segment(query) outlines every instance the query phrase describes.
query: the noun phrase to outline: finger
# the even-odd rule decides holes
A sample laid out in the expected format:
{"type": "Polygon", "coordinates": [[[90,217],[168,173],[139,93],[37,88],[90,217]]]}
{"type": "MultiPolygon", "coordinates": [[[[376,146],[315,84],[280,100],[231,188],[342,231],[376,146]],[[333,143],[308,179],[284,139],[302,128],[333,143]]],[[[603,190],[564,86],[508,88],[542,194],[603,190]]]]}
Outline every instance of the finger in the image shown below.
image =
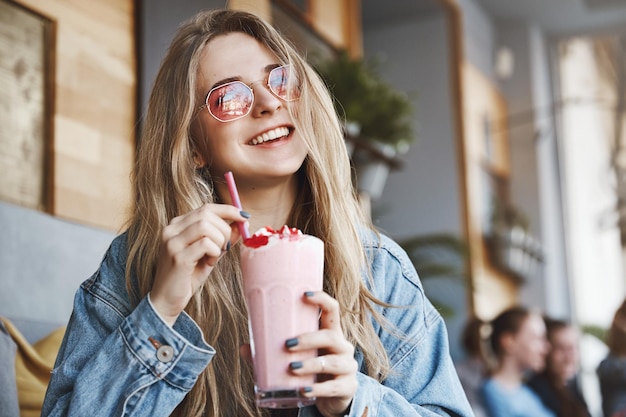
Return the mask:
{"type": "Polygon", "coordinates": [[[202,238],[195,242],[182,252],[181,257],[185,256],[189,261],[197,264],[201,269],[203,264],[213,268],[223,253],[222,248],[214,241],[208,238],[202,238]]]}
{"type": "Polygon", "coordinates": [[[212,218],[205,218],[191,224],[176,235],[168,238],[164,237],[166,240],[165,244],[168,252],[172,257],[176,257],[182,254],[192,245],[197,249],[203,249],[207,252],[201,252],[193,251],[196,261],[205,255],[211,257],[220,255],[222,248],[230,237],[230,226],[216,216],[209,216],[212,218]]]}
{"type": "Polygon", "coordinates": [[[340,309],[339,304],[336,299],[335,299],[328,294],[322,291],[317,291],[315,292],[306,292],[304,295],[305,302],[319,306],[321,310],[320,325],[321,328],[326,328],[341,331],[340,314],[340,309]]]}
{"type": "Polygon", "coordinates": [[[174,218],[170,221],[170,225],[177,226],[179,231],[187,227],[201,218],[207,215],[207,213],[211,213],[228,222],[229,223],[235,221],[245,221],[247,217],[243,216],[241,211],[234,206],[223,204],[206,204],[190,212],[174,218]]]}
{"type": "Polygon", "coordinates": [[[346,375],[321,382],[315,383],[302,393],[307,397],[316,397],[319,399],[329,397],[339,398],[343,397],[348,398],[352,398],[357,388],[357,382],[353,375],[346,375]]]}
{"type": "Polygon", "coordinates": [[[242,344],[239,349],[240,355],[244,360],[250,363],[252,363],[252,356],[251,351],[250,344],[242,344]]]}
{"type": "Polygon", "coordinates": [[[211,230],[214,229],[221,230],[223,235],[228,235],[228,223],[217,215],[209,210],[205,210],[202,212],[194,212],[182,217],[176,222],[174,221],[165,227],[162,233],[162,242],[170,245],[170,251],[174,253],[181,250],[195,241],[203,237],[210,237],[214,236],[211,230]]]}
{"type": "Polygon", "coordinates": [[[230,234],[230,238],[229,240],[231,244],[231,248],[240,238],[242,238],[237,222],[232,222],[230,225],[230,230],[231,228],[230,234]]]}
{"type": "Polygon", "coordinates": [[[290,363],[290,368],[291,372],[298,375],[303,374],[317,374],[342,375],[347,374],[352,375],[356,373],[358,369],[358,364],[354,358],[344,355],[331,354],[327,355],[324,355],[302,361],[298,361],[290,363]]]}
{"type": "Polygon", "coordinates": [[[286,344],[287,349],[294,352],[312,350],[325,350],[326,352],[340,354],[353,353],[354,349],[353,345],[345,339],[344,335],[340,331],[327,329],[322,329],[317,331],[308,333],[301,334],[296,338],[289,340],[289,345],[286,344]]]}

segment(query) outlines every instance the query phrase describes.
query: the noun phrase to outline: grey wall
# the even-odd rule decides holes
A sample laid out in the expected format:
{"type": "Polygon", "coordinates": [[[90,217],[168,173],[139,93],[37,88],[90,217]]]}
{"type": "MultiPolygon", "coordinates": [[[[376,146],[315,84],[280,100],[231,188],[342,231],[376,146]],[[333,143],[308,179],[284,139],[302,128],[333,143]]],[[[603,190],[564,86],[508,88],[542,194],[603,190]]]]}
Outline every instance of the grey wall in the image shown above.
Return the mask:
{"type": "MultiPolygon", "coordinates": [[[[459,182],[459,156],[456,141],[452,100],[449,43],[446,18],[443,12],[396,21],[391,25],[375,27],[364,27],[364,47],[366,56],[378,57],[388,64],[380,68],[383,76],[398,89],[417,96],[416,100],[415,123],[418,138],[407,154],[402,156],[404,163],[402,170],[391,172],[380,200],[373,201],[373,220],[378,227],[394,238],[402,238],[433,233],[447,233],[459,237],[463,235],[461,220],[461,190],[459,182]]],[[[427,296],[438,303],[454,309],[454,315],[445,317],[450,337],[452,357],[457,358],[463,355],[458,340],[467,312],[467,289],[460,281],[446,278],[428,279],[422,276],[427,296]]]]}
{"type": "Polygon", "coordinates": [[[395,87],[410,94],[416,94],[415,107],[415,123],[417,138],[406,155],[401,156],[405,163],[402,169],[391,173],[381,198],[373,203],[374,217],[377,225],[394,237],[405,237],[419,234],[446,231],[457,235],[461,233],[460,188],[458,181],[459,165],[451,101],[449,55],[445,16],[439,14],[416,20],[397,22],[392,26],[365,29],[364,46],[366,56],[383,58],[386,65],[381,67],[382,75],[395,87]]]}
{"type": "Polygon", "coordinates": [[[515,56],[515,70],[511,78],[500,81],[500,86],[508,102],[510,119],[509,133],[511,160],[511,190],[514,201],[528,215],[533,233],[540,238],[544,247],[545,263],[536,276],[522,288],[521,299],[525,304],[537,306],[556,317],[570,318],[572,313],[565,254],[562,214],[563,213],[559,172],[558,150],[554,127],[555,123],[551,81],[550,49],[544,34],[536,25],[501,21],[498,25],[498,44],[510,48],[515,56]]]}
{"type": "Polygon", "coordinates": [[[494,55],[496,39],[496,30],[492,20],[475,0],[459,0],[458,2],[462,10],[463,29],[464,33],[463,40],[464,57],[490,79],[494,79],[494,55]]]}
{"type": "Polygon", "coordinates": [[[81,282],[93,274],[113,237],[114,233],[65,221],[47,214],[0,202],[0,292],[0,316],[33,320],[55,324],[64,324],[69,318],[72,308],[74,294],[81,282]]]}
{"type": "MultiPolygon", "coordinates": [[[[533,76],[534,103],[537,110],[536,114],[538,183],[540,222],[539,233],[544,247],[545,263],[543,269],[544,286],[536,285],[535,291],[543,291],[544,307],[546,312],[555,317],[574,318],[571,279],[568,273],[568,262],[566,254],[567,238],[564,229],[564,220],[565,212],[563,198],[561,167],[555,124],[557,123],[556,114],[560,111],[554,106],[553,83],[558,83],[553,75],[555,64],[552,60],[556,44],[552,44],[541,31],[535,30],[530,34],[535,58],[531,69],[533,76]]],[[[523,296],[534,297],[535,293],[523,296]]]]}
{"type": "Polygon", "coordinates": [[[150,92],[152,86],[162,59],[179,25],[184,21],[201,10],[219,8],[224,7],[226,2],[222,0],[187,0],[175,2],[167,0],[143,0],[140,5],[141,9],[139,51],[138,49],[140,70],[139,79],[139,98],[141,106],[141,112],[145,111],[145,106],[148,100],[150,92]]]}
{"type": "MultiPolygon", "coordinates": [[[[526,24],[511,22],[503,22],[498,33],[498,46],[504,45],[511,49],[515,57],[515,67],[512,77],[501,82],[501,90],[507,99],[509,115],[509,147],[511,168],[510,187],[512,203],[523,211],[529,219],[531,231],[537,237],[541,236],[541,219],[539,193],[539,174],[537,144],[546,138],[540,137],[537,121],[541,97],[536,95],[534,85],[537,81],[534,67],[544,62],[542,53],[546,52],[541,47],[541,35],[537,28],[526,24]]],[[[523,287],[523,299],[527,304],[545,309],[545,290],[543,286],[543,276],[541,269],[538,274],[523,287]]]]}

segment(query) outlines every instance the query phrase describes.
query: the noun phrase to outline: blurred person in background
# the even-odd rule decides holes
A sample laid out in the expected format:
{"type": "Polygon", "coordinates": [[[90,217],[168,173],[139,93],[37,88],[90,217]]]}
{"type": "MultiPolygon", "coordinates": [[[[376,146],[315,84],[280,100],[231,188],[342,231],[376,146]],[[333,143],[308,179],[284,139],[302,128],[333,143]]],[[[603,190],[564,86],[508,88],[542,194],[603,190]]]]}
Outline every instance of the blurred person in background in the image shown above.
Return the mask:
{"type": "Polygon", "coordinates": [[[540,397],[546,407],[552,410],[559,417],[590,417],[586,402],[579,387],[576,377],[579,371],[579,341],[580,335],[578,329],[566,321],[552,319],[546,316],[544,320],[546,325],[548,343],[550,343],[550,350],[546,359],[546,365],[543,371],[532,376],[528,383],[529,387],[540,397]]]}
{"type": "Polygon", "coordinates": [[[510,308],[499,314],[491,323],[490,347],[495,358],[494,368],[483,384],[482,391],[485,407],[490,417],[556,417],[556,414],[546,407],[538,396],[525,383],[527,375],[532,372],[541,372],[545,365],[545,359],[549,349],[549,344],[546,338],[546,327],[541,314],[523,307],[518,306],[510,308]]]}
{"type": "Polygon", "coordinates": [[[487,414],[484,408],[483,399],[481,393],[481,387],[484,381],[487,370],[487,365],[484,354],[483,343],[483,330],[488,324],[479,318],[474,316],[470,316],[466,323],[461,336],[461,342],[466,355],[463,361],[458,362],[455,366],[460,380],[464,390],[476,417],[486,417],[487,414]]]}
{"type": "Polygon", "coordinates": [[[602,400],[602,406],[604,417],[626,417],[626,298],[615,313],[606,341],[609,349],[609,354],[600,364],[597,369],[597,373],[600,385],[602,400]]]}

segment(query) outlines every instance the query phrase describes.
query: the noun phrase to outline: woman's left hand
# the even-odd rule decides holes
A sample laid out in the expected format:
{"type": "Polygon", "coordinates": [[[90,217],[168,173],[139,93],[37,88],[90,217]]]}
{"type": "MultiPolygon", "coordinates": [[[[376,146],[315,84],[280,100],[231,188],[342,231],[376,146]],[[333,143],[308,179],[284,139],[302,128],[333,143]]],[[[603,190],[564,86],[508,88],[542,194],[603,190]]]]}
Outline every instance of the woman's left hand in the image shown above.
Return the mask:
{"type": "Polygon", "coordinates": [[[321,310],[320,329],[315,332],[303,334],[298,337],[295,346],[289,347],[289,351],[296,351],[316,349],[324,355],[302,361],[302,366],[291,370],[294,375],[318,374],[317,382],[312,386],[310,391],[302,393],[308,397],[316,397],[316,406],[320,413],[326,417],[344,416],[347,412],[357,389],[357,383],[356,374],[359,366],[354,358],[354,346],[345,338],[341,328],[339,303],[324,291],[305,294],[304,298],[307,303],[317,305],[321,310]]]}

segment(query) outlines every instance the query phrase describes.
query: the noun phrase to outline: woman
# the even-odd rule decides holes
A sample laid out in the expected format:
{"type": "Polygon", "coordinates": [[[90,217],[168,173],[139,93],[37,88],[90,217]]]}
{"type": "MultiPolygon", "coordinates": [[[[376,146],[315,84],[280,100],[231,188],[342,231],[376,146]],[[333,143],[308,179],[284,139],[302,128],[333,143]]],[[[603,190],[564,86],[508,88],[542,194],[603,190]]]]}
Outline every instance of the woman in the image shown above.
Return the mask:
{"type": "Polygon", "coordinates": [[[545,359],[549,347],[546,337],[546,329],[541,315],[522,307],[513,307],[499,314],[491,323],[492,331],[490,341],[490,347],[497,361],[494,369],[483,385],[482,390],[486,409],[491,417],[556,417],[554,413],[547,409],[530,388],[523,383],[528,372],[538,372],[542,370],[545,364],[545,359]]]}
{"type": "Polygon", "coordinates": [[[626,298],[615,313],[613,320],[608,332],[607,339],[607,344],[609,348],[609,354],[600,364],[597,369],[597,373],[599,380],[602,399],[602,408],[605,417],[626,417],[626,298]]]}
{"type": "Polygon", "coordinates": [[[546,359],[546,365],[543,371],[532,376],[528,383],[530,387],[541,399],[543,403],[559,417],[589,417],[590,415],[584,398],[576,380],[580,365],[578,345],[580,336],[578,330],[567,321],[544,318],[550,349],[546,359]]]}
{"type": "Polygon", "coordinates": [[[471,407],[474,413],[475,417],[486,417],[481,389],[484,380],[486,376],[487,366],[484,354],[484,343],[483,336],[487,323],[477,317],[473,316],[466,321],[461,337],[461,342],[466,354],[464,360],[456,364],[456,370],[471,407]]]}
{"type": "Polygon", "coordinates": [[[324,373],[325,377],[302,393],[317,398],[315,405],[285,413],[294,416],[384,416],[471,415],[468,405],[450,359],[444,322],[423,294],[421,284],[405,253],[386,237],[377,235],[361,214],[351,183],[349,161],[331,98],[317,75],[275,30],[251,14],[229,10],[200,13],[180,27],[161,66],[150,99],[134,172],[135,207],[126,233],[116,238],[95,275],[81,286],[44,405],[43,415],[101,415],[160,416],[245,416],[278,415],[255,407],[251,365],[239,355],[240,347],[248,342],[247,315],[241,288],[239,254],[240,236],[234,223],[249,220],[252,231],[265,225],[275,228],[288,224],[325,241],[324,291],[315,293],[306,300],[320,308],[320,331],[301,335],[287,345],[293,350],[318,350],[324,357],[307,360],[289,371],[299,375],[324,373]],[[231,206],[223,176],[226,171],[234,172],[245,213],[231,206]]]}

